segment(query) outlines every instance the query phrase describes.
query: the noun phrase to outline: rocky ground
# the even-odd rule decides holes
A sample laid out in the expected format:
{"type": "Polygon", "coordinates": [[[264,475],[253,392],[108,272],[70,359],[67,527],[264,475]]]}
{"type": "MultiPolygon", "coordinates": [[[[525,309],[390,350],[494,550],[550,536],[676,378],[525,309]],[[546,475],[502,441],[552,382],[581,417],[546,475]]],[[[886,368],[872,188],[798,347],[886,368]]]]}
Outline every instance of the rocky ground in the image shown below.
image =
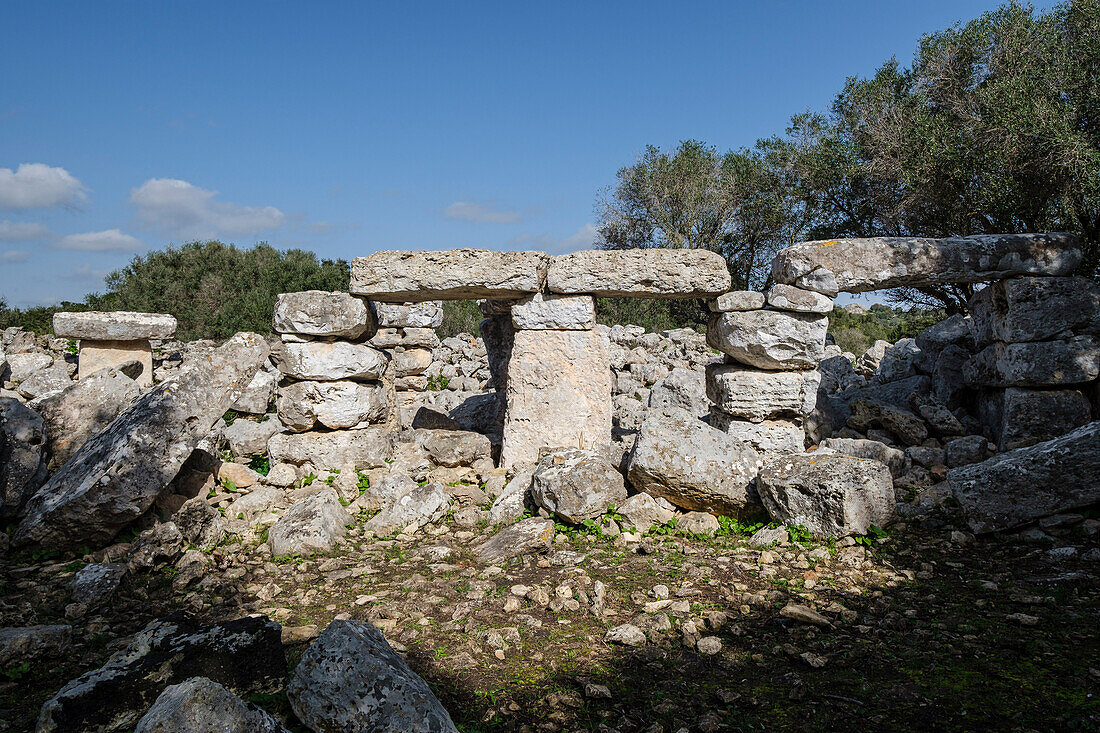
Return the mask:
{"type": "MultiPolygon", "coordinates": [[[[746,527],[727,524],[715,537],[686,536],[667,525],[636,537],[558,526],[549,554],[525,555],[495,566],[477,562],[472,551],[491,530],[447,520],[415,534],[376,540],[359,524],[330,555],[273,558],[265,545],[245,548],[231,537],[210,552],[203,578],[186,590],[176,562],[129,575],[111,600],[75,619],[69,583],[84,564],[124,556],[125,544],[79,558],[14,554],[2,561],[0,625],[73,624],[69,649],[0,671],[0,729],[31,731],[41,705],[66,682],[101,663],[151,620],[182,609],[209,623],[260,612],[282,623],[287,662],[293,669],[309,641],[335,618],[365,619],[376,625],[436,692],[461,730],[830,730],[858,726],[881,730],[1093,730],[1100,726],[1100,594],[1097,519],[1071,515],[1014,536],[975,538],[956,528],[950,515],[894,527],[875,540],[801,541],[797,530],[779,546],[751,547],[746,527]]],[[[293,730],[301,730],[284,696],[255,699],[293,730]]]]}

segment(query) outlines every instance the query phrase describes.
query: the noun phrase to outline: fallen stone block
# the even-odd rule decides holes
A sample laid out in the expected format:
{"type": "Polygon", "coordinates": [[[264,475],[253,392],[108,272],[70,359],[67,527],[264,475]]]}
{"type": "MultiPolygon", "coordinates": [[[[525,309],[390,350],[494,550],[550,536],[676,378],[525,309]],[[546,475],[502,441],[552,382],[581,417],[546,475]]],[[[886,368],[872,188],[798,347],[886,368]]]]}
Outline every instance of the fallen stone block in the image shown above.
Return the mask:
{"type": "Polygon", "coordinates": [[[718,254],[700,249],[675,249],[653,248],[624,250],[587,250],[554,257],[550,262],[547,278],[547,287],[552,293],[589,294],[598,297],[696,298],[716,297],[729,290],[731,279],[725,259],[718,254]]]}
{"type": "Polygon", "coordinates": [[[246,703],[223,686],[206,678],[195,677],[165,688],[145,715],[139,720],[134,733],[231,733],[287,733],[278,720],[262,709],[250,703],[246,703]]]}
{"type": "Polygon", "coordinates": [[[828,449],[851,456],[877,461],[887,465],[894,477],[900,476],[905,467],[906,452],[877,441],[865,439],[839,438],[828,438],[821,441],[820,447],[828,449]]]}
{"type": "Polygon", "coordinates": [[[332,550],[345,535],[349,517],[334,489],[327,488],[315,494],[293,504],[279,520],[269,529],[268,540],[273,556],[299,555],[308,555],[332,550]]]}
{"type": "Polygon", "coordinates": [[[627,499],[627,495],[622,474],[599,453],[573,449],[552,452],[539,462],[533,474],[531,496],[536,504],[572,524],[579,524],[588,519],[593,519],[605,513],[610,506],[617,506],[627,499]]]}
{"type": "Polygon", "coordinates": [[[541,252],[506,252],[470,249],[455,249],[439,251],[385,251],[353,259],[349,292],[364,296],[376,301],[399,302],[487,298],[492,299],[511,299],[541,291],[544,283],[548,256],[541,252]]]}
{"type": "Polygon", "coordinates": [[[390,498],[380,511],[365,524],[364,528],[372,531],[379,536],[388,536],[411,528],[417,529],[441,518],[447,510],[451,498],[439,483],[428,483],[423,485],[419,485],[409,491],[390,498]]]}
{"type": "Polygon", "coordinates": [[[13,517],[47,477],[43,463],[43,450],[48,439],[43,418],[33,410],[14,398],[0,397],[0,516],[13,517]]]}
{"type": "Polygon", "coordinates": [[[72,627],[68,625],[35,625],[37,626],[0,628],[0,669],[6,670],[44,658],[53,658],[68,649],[72,635],[72,627]]]}
{"type": "Polygon", "coordinates": [[[543,554],[549,551],[555,533],[553,520],[536,517],[532,517],[520,521],[502,530],[475,548],[474,553],[477,560],[485,564],[496,564],[515,557],[530,554],[543,554]]]}

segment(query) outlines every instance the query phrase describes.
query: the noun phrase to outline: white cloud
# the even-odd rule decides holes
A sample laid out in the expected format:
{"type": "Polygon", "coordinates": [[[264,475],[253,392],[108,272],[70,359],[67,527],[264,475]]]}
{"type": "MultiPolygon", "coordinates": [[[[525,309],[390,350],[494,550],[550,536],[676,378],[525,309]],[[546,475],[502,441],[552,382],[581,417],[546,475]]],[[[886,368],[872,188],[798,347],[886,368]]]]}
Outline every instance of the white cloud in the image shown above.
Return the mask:
{"type": "Polygon", "coordinates": [[[12,250],[7,250],[9,251],[0,252],[0,262],[7,263],[16,263],[25,262],[30,254],[24,251],[12,250]]]}
{"type": "Polygon", "coordinates": [[[104,231],[67,235],[58,240],[53,246],[58,249],[94,252],[129,252],[139,250],[142,246],[141,241],[134,237],[123,233],[117,228],[104,231]]]}
{"type": "Polygon", "coordinates": [[[92,268],[90,264],[85,263],[75,268],[67,274],[60,276],[65,279],[77,281],[102,280],[110,273],[110,270],[92,268]]]}
{"type": "Polygon", "coordinates": [[[138,217],[143,224],[182,237],[244,236],[281,227],[286,223],[287,216],[275,207],[251,207],[213,200],[218,192],[204,189],[182,180],[174,179],[149,179],[139,187],[131,190],[130,202],[137,207],[138,217]]]}
{"type": "Polygon", "coordinates": [[[5,242],[32,241],[44,239],[50,235],[49,229],[40,223],[28,222],[14,222],[6,219],[0,221],[0,241],[5,242]]]}
{"type": "Polygon", "coordinates": [[[522,218],[522,214],[518,212],[500,210],[488,205],[471,202],[458,201],[451,204],[445,208],[444,215],[449,219],[459,220],[483,223],[512,223],[519,222],[522,218]]]}
{"type": "Polygon", "coordinates": [[[28,164],[19,164],[15,171],[8,168],[0,168],[0,209],[16,210],[62,206],[73,206],[85,200],[85,190],[81,182],[63,168],[38,163],[28,164]]]}
{"type": "Polygon", "coordinates": [[[563,238],[559,238],[546,235],[532,235],[528,233],[522,234],[509,240],[506,245],[510,248],[526,248],[546,252],[550,254],[560,254],[593,248],[598,236],[598,232],[595,226],[589,223],[582,226],[574,233],[563,238]]]}

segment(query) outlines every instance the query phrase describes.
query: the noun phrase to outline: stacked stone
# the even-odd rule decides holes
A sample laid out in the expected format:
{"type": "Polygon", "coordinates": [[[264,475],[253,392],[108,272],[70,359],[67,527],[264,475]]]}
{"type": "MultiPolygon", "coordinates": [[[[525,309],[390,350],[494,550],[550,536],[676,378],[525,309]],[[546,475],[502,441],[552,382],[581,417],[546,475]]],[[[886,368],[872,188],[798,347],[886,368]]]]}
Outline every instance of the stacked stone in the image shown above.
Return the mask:
{"type": "Polygon", "coordinates": [[[726,293],[708,304],[712,312],[706,337],[709,345],[725,354],[725,363],[708,365],[706,372],[706,392],[712,403],[710,417],[712,424],[764,455],[801,452],[805,445],[804,419],[815,407],[820,374],[815,368],[824,356],[825,337],[828,325],[827,313],[834,307],[830,295],[778,283],[765,293],[746,291],[726,293]]]}
{"type": "Polygon", "coordinates": [[[152,341],[172,338],[178,324],[172,315],[121,311],[117,312],[64,312],[53,315],[53,329],[57,337],[79,340],[78,378],[83,379],[102,369],[119,367],[130,361],[139,361],[143,367],[136,380],[141,387],[148,387],[153,385],[152,341]]]}
{"type": "Polygon", "coordinates": [[[1001,450],[1023,447],[1064,435],[1094,419],[1100,405],[1100,286],[1086,278],[1027,276],[994,282],[977,293],[970,301],[972,335],[979,351],[963,365],[963,376],[969,386],[980,388],[979,405],[980,418],[1001,450]]]}
{"type": "Polygon", "coordinates": [[[387,420],[392,410],[392,387],[381,382],[390,364],[390,356],[366,342],[377,330],[375,318],[366,301],[345,293],[317,291],[280,294],[275,307],[274,328],[283,341],[278,360],[283,379],[277,391],[276,405],[280,421],[290,432],[305,432],[316,428],[337,429],[361,429],[387,420]]]}
{"type": "Polygon", "coordinates": [[[368,341],[374,347],[384,351],[390,356],[390,365],[387,374],[387,381],[392,381],[397,392],[423,392],[429,388],[429,378],[425,373],[433,361],[433,352],[441,343],[434,329],[442,324],[442,301],[436,301],[397,303],[373,302],[369,303],[379,330],[368,341]]]}

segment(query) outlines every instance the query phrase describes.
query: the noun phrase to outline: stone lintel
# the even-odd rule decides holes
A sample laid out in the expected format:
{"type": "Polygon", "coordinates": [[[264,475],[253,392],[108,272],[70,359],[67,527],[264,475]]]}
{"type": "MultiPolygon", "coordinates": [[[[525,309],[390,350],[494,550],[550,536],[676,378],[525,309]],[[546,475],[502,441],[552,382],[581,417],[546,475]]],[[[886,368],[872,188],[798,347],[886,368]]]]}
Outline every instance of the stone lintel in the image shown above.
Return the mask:
{"type": "Polygon", "coordinates": [[[375,301],[397,303],[485,298],[494,299],[513,299],[542,290],[545,280],[548,254],[533,251],[511,252],[471,249],[455,249],[436,251],[383,251],[353,260],[349,292],[375,301]]]}
{"type": "Polygon", "coordinates": [[[53,327],[55,335],[61,338],[120,342],[170,338],[176,333],[177,321],[172,315],[164,314],[130,312],[66,312],[56,313],[53,317],[53,327]]]}

